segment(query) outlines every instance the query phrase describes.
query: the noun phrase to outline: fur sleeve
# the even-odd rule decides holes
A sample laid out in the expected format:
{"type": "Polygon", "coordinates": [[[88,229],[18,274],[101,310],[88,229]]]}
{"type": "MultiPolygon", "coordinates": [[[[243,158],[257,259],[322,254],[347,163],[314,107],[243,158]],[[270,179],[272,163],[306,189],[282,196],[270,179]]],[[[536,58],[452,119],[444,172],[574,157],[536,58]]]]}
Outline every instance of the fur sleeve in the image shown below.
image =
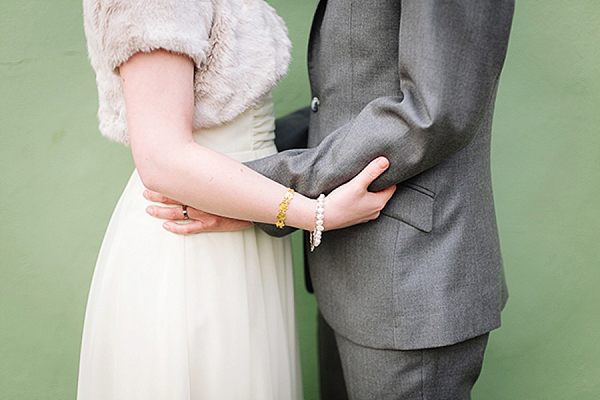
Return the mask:
{"type": "Polygon", "coordinates": [[[197,66],[194,78],[195,105],[194,116],[194,129],[215,126],[231,120],[259,101],[263,95],[271,90],[286,71],[290,57],[290,44],[283,21],[263,0],[83,0],[84,22],[89,58],[95,72],[98,91],[98,115],[100,132],[109,139],[129,145],[129,140],[124,99],[118,68],[137,52],[149,52],[157,48],[189,56],[197,66]]]}
{"type": "Polygon", "coordinates": [[[213,6],[209,0],[84,0],[84,17],[86,32],[90,46],[90,58],[93,65],[100,62],[113,71],[138,52],[147,52],[161,48],[172,52],[188,55],[198,66],[204,62],[209,46],[208,42],[213,16],[213,6]]]}

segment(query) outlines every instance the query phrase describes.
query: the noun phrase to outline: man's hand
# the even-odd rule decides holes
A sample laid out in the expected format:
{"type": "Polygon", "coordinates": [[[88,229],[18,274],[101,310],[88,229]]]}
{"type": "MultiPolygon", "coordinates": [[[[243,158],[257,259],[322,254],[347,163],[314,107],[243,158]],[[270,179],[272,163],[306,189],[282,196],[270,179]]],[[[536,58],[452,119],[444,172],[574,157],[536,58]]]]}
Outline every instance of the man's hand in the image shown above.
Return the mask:
{"type": "MultiPolygon", "coordinates": [[[[185,235],[206,232],[235,231],[245,229],[253,225],[252,222],[228,218],[219,216],[201,211],[191,207],[186,207],[188,219],[184,218],[182,207],[166,207],[155,205],[151,205],[146,208],[146,212],[154,217],[167,220],[163,225],[165,229],[173,233],[185,235]]],[[[182,204],[159,193],[148,190],[145,190],[143,194],[146,199],[154,202],[166,204],[183,206],[182,204]]]]}

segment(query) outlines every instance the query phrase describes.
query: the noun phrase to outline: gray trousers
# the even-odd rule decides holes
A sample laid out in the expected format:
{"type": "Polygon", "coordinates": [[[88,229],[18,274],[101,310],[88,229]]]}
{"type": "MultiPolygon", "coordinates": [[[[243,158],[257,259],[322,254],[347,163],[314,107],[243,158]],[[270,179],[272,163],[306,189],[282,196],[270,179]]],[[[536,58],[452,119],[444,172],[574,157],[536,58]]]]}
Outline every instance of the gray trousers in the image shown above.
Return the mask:
{"type": "Polygon", "coordinates": [[[319,351],[321,400],[401,400],[423,399],[434,400],[457,400],[470,399],[470,392],[481,371],[484,354],[489,334],[485,334],[453,345],[437,348],[413,350],[386,350],[370,348],[359,345],[336,333],[319,314],[319,351]]]}

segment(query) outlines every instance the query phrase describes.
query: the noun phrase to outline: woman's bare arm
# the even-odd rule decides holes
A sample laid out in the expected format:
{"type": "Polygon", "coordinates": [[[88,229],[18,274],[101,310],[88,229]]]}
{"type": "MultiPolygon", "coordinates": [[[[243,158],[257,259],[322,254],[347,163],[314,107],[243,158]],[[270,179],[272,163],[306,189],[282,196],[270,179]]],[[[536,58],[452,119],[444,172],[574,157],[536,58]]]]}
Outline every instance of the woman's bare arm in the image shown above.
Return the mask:
{"type": "MultiPolygon", "coordinates": [[[[279,204],[287,191],[285,187],[268,179],[226,156],[197,144],[192,137],[194,105],[193,77],[195,65],[187,57],[160,50],[149,53],[137,53],[119,68],[125,97],[128,126],[133,157],[143,183],[148,188],[196,208],[215,214],[240,219],[274,224],[279,204]]],[[[336,229],[376,218],[392,193],[393,189],[376,193],[367,193],[366,188],[372,179],[385,170],[381,165],[374,165],[352,184],[333,192],[327,199],[327,229],[336,229]]],[[[286,224],[303,229],[312,229],[314,224],[315,201],[296,193],[287,213],[286,224]]]]}

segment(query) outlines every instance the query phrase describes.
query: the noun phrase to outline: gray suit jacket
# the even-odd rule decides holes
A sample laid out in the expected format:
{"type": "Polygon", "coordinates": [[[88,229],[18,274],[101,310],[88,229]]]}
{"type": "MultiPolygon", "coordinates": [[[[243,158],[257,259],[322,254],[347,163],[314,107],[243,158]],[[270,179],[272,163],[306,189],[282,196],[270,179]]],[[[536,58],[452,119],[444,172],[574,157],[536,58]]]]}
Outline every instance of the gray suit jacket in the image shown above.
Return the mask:
{"type": "MultiPolygon", "coordinates": [[[[390,168],[371,185],[375,191],[396,183],[399,188],[376,221],[340,230],[324,232],[322,245],[309,255],[308,261],[319,308],[335,331],[360,344],[378,348],[411,349],[449,345],[487,332],[500,326],[500,313],[507,299],[490,179],[490,136],[496,89],[506,52],[514,5],[512,0],[320,0],[311,29],[308,61],[312,92],[320,104],[310,117],[309,149],[287,151],[249,164],[253,169],[310,197],[329,191],[353,177],[375,157],[384,154],[391,162],[390,168]]],[[[263,229],[273,234],[282,233],[268,225],[263,229]]]]}

